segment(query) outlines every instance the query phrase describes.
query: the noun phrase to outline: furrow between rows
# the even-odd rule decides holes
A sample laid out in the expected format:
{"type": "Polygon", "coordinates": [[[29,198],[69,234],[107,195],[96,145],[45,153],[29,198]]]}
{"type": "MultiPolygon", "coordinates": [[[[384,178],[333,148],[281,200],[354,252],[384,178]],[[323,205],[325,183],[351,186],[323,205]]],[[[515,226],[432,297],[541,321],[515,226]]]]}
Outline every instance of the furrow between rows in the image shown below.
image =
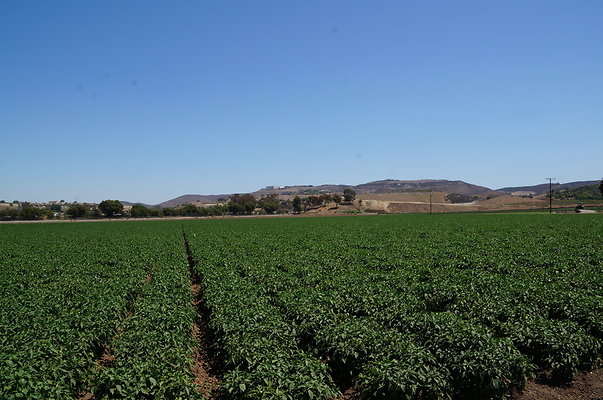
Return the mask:
{"type": "Polygon", "coordinates": [[[209,326],[209,312],[203,300],[202,293],[202,288],[199,276],[196,270],[193,256],[191,252],[189,243],[185,232],[183,230],[183,239],[188,263],[191,285],[191,291],[193,295],[193,305],[197,313],[193,329],[193,336],[195,343],[194,364],[191,370],[194,376],[194,385],[205,399],[212,400],[220,398],[219,392],[221,384],[223,372],[222,362],[219,351],[215,347],[214,335],[209,326]]]}

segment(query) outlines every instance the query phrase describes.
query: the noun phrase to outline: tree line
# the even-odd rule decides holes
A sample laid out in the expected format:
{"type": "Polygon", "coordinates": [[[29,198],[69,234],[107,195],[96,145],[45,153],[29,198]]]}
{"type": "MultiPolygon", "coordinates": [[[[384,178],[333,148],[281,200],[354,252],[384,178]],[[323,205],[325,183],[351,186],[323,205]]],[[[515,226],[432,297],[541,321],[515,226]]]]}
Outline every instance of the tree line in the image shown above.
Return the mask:
{"type": "Polygon", "coordinates": [[[593,185],[583,186],[571,188],[564,188],[553,190],[553,198],[558,199],[593,200],[600,200],[603,195],[603,180],[598,186],[597,184],[593,185]]]}
{"type": "Polygon", "coordinates": [[[252,194],[237,194],[230,196],[227,203],[204,206],[198,206],[189,203],[179,207],[165,207],[160,209],[139,204],[133,204],[128,211],[119,200],[104,200],[97,205],[74,203],[66,205],[54,204],[41,207],[28,203],[14,203],[19,205],[0,210],[0,220],[31,220],[63,218],[78,219],[88,218],[92,219],[109,218],[137,218],[183,216],[192,217],[234,215],[273,214],[301,213],[333,203],[338,207],[342,203],[349,203],[354,201],[356,194],[352,188],[346,188],[343,195],[327,193],[302,197],[296,196],[291,200],[279,199],[277,194],[267,195],[257,199],[252,194]]]}
{"type": "Polygon", "coordinates": [[[11,207],[0,209],[0,220],[30,220],[53,219],[61,219],[63,215],[73,219],[82,218],[109,218],[122,217],[124,208],[122,203],[117,200],[105,200],[97,205],[91,204],[83,204],[75,202],[70,204],[66,203],[60,204],[51,204],[40,206],[27,202],[22,202],[14,201],[11,207]],[[64,210],[65,206],[68,209],[64,210]]]}

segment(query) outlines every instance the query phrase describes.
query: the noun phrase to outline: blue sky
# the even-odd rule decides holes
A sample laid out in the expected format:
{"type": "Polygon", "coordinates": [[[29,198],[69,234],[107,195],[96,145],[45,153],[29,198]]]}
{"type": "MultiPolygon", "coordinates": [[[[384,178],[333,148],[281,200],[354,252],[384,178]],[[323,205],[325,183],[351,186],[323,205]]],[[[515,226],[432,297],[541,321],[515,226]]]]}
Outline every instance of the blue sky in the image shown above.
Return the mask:
{"type": "Polygon", "coordinates": [[[6,1],[0,3],[0,199],[35,201],[59,200],[98,201],[108,198],[156,203],[187,193],[209,194],[253,191],[267,185],[342,183],[357,184],[380,179],[457,179],[494,188],[543,183],[548,176],[562,182],[602,178],[603,170],[603,1],[260,1],[6,1]]]}

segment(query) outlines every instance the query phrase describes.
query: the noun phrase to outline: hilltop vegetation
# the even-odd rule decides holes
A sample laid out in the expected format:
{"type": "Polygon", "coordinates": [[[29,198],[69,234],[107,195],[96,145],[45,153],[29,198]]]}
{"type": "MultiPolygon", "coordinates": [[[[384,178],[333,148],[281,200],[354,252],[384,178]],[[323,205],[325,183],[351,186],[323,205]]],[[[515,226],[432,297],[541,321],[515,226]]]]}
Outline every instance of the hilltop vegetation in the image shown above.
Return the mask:
{"type": "Polygon", "coordinates": [[[573,188],[567,188],[555,189],[553,192],[553,198],[567,200],[567,199],[584,200],[603,200],[603,196],[600,190],[599,184],[593,184],[595,185],[581,186],[573,188]]]}

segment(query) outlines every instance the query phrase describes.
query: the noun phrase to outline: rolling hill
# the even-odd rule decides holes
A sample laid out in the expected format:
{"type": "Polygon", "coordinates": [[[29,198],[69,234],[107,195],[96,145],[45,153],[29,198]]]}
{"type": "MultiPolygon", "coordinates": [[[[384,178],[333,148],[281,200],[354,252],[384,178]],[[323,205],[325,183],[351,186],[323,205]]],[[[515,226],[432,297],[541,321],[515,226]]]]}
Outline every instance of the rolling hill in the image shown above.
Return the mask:
{"type": "MultiPolygon", "coordinates": [[[[501,195],[502,193],[486,187],[471,184],[463,181],[435,180],[401,180],[387,179],[357,185],[329,184],[316,186],[310,185],[298,185],[279,187],[267,187],[250,193],[256,197],[260,197],[271,194],[286,195],[308,195],[324,193],[342,193],[345,188],[351,187],[359,194],[374,194],[408,192],[442,192],[484,197],[501,195]]],[[[155,207],[173,207],[194,202],[212,203],[221,198],[228,198],[230,194],[208,195],[187,194],[155,205],[155,207]]]]}
{"type": "Polygon", "coordinates": [[[204,195],[190,194],[186,194],[166,201],[158,204],[153,207],[160,208],[169,207],[169,208],[196,202],[207,203],[212,203],[217,201],[222,198],[227,198],[231,195],[227,194],[217,195],[204,195]]]}
{"type": "MultiPolygon", "coordinates": [[[[459,180],[438,180],[434,179],[414,180],[404,180],[386,179],[355,185],[336,184],[312,185],[296,185],[276,187],[266,187],[250,193],[257,198],[272,194],[284,196],[307,195],[326,193],[342,193],[345,188],[352,187],[359,195],[413,192],[436,192],[475,196],[482,198],[506,195],[516,192],[533,192],[536,196],[548,193],[549,187],[548,183],[529,186],[506,187],[495,190],[482,186],[472,184],[459,180]]],[[[231,194],[204,195],[194,194],[186,194],[154,205],[155,208],[174,207],[194,202],[213,203],[223,199],[228,199],[231,194]]],[[[584,186],[598,185],[600,181],[595,180],[591,181],[580,181],[564,183],[552,186],[556,190],[563,189],[567,190],[584,186]]]]}
{"type": "MultiPolygon", "coordinates": [[[[545,183],[531,186],[505,187],[506,188],[497,189],[498,192],[503,192],[509,194],[515,192],[534,192],[535,195],[540,195],[548,193],[549,189],[549,183],[545,183]]],[[[569,189],[584,186],[589,186],[599,184],[600,181],[594,180],[596,181],[579,181],[571,182],[560,184],[553,184],[553,190],[564,189],[569,189]]]]}

